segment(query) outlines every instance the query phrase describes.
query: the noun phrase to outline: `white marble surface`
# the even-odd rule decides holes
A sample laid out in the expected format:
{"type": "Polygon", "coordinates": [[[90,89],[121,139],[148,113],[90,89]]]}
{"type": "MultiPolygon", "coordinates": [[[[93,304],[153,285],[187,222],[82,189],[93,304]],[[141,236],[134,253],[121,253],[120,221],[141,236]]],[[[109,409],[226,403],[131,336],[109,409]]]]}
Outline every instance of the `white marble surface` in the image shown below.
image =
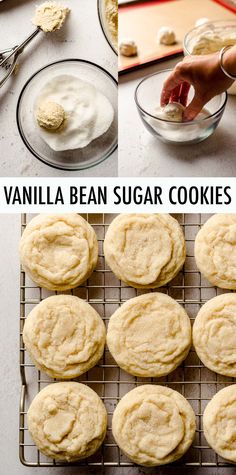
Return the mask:
{"type": "Polygon", "coordinates": [[[157,65],[145,68],[139,71],[127,74],[120,77],[119,82],[119,176],[179,176],[236,176],[236,162],[235,158],[236,142],[236,127],[235,123],[236,103],[236,96],[230,96],[225,113],[219,126],[214,135],[202,143],[190,146],[180,146],[165,144],[161,142],[147,131],[142,123],[137,111],[134,99],[134,91],[140,80],[147,75],[163,69],[173,68],[176,62],[180,60],[179,58],[173,60],[165,61],[157,65]]]}
{"type": "MultiPolygon", "coordinates": [[[[63,2],[71,8],[71,13],[65,26],[61,31],[48,35],[41,33],[32,42],[21,56],[19,70],[17,74],[12,77],[0,91],[0,176],[66,176],[70,175],[87,176],[117,176],[117,150],[104,162],[88,170],[76,172],[60,171],[43,164],[31,155],[24,145],[18,133],[15,116],[17,99],[22,88],[28,78],[41,67],[56,60],[75,57],[92,61],[102,66],[115,77],[117,73],[117,58],[111,49],[103,35],[98,18],[96,0],[67,0],[63,2]]],[[[35,6],[41,1],[25,0],[6,0],[0,3],[0,49],[18,44],[35,29],[31,23],[35,6]]]]}
{"type": "Polygon", "coordinates": [[[0,344],[0,422],[1,426],[0,431],[0,475],[37,475],[41,474],[46,475],[74,475],[74,474],[85,475],[89,474],[98,475],[102,474],[113,475],[183,475],[184,473],[194,475],[233,475],[236,471],[230,468],[226,469],[209,468],[203,469],[179,469],[175,467],[166,469],[162,468],[148,469],[139,467],[131,468],[111,468],[107,469],[103,472],[97,469],[91,470],[76,468],[57,468],[53,469],[45,468],[28,468],[21,465],[18,456],[18,423],[20,388],[19,365],[19,277],[18,245],[20,234],[20,215],[0,215],[0,243],[1,255],[0,278],[0,292],[1,310],[0,315],[1,321],[0,344]]]}

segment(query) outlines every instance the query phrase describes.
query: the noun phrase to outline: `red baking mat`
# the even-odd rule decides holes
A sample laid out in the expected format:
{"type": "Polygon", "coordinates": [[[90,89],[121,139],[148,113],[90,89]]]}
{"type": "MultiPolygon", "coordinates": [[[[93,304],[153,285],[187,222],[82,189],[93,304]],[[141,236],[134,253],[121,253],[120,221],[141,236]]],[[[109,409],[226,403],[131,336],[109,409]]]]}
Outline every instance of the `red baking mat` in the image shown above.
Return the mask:
{"type": "Polygon", "coordinates": [[[211,20],[228,19],[235,19],[236,5],[230,0],[158,0],[150,1],[135,2],[119,5],[119,38],[130,38],[134,39],[139,47],[139,52],[138,56],[129,58],[119,56],[119,73],[123,73],[138,69],[144,66],[181,54],[183,50],[183,40],[186,33],[195,26],[195,22],[198,18],[207,17],[211,20]],[[170,46],[157,45],[156,38],[158,29],[164,25],[169,25],[173,27],[177,34],[177,44],[170,46]],[[148,28],[142,26],[146,24],[148,28]]]}

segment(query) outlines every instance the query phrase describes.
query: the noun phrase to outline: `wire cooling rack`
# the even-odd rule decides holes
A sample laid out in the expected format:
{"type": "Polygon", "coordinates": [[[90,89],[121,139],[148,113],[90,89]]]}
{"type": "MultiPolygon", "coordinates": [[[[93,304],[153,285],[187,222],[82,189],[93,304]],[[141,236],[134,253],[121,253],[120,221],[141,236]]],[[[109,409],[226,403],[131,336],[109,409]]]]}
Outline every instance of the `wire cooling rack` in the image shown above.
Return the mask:
{"type": "MultiPolygon", "coordinates": [[[[166,378],[138,378],[127,374],[116,365],[106,348],[103,358],[96,367],[77,379],[93,388],[103,400],[108,412],[108,426],[107,435],[102,447],[96,454],[85,461],[72,464],[78,466],[101,467],[132,467],[133,465],[119,449],[113,438],[111,428],[111,420],[114,409],[121,397],[128,391],[139,385],[152,382],[157,384],[166,385],[184,395],[193,408],[196,415],[197,429],[194,443],[186,455],[172,466],[223,467],[231,465],[221,458],[208,446],[203,433],[202,424],[202,416],[205,406],[216,392],[235,380],[215,374],[203,366],[192,348],[184,363],[166,378]]],[[[19,450],[21,462],[26,466],[37,467],[69,466],[67,463],[52,460],[39,453],[28,432],[27,425],[27,410],[34,396],[44,387],[53,381],[42,372],[38,371],[31,362],[25,350],[22,338],[22,333],[25,319],[32,308],[43,299],[53,294],[34,285],[21,269],[20,312],[20,365],[22,384],[20,404],[20,419],[19,450]]],[[[106,265],[103,252],[103,241],[108,225],[115,216],[110,214],[102,215],[83,215],[95,229],[99,243],[99,261],[95,271],[86,284],[72,291],[73,294],[88,301],[98,312],[103,318],[106,324],[114,311],[125,301],[144,292],[129,287],[119,281],[112,273],[106,265]]],[[[212,286],[201,275],[196,267],[193,250],[195,237],[202,224],[208,219],[209,215],[192,214],[186,215],[182,214],[174,216],[183,227],[187,246],[187,256],[184,268],[170,284],[158,290],[169,295],[183,305],[192,322],[201,307],[208,299],[225,292],[212,286]]],[[[30,219],[30,215],[22,215],[22,232],[30,219]]]]}

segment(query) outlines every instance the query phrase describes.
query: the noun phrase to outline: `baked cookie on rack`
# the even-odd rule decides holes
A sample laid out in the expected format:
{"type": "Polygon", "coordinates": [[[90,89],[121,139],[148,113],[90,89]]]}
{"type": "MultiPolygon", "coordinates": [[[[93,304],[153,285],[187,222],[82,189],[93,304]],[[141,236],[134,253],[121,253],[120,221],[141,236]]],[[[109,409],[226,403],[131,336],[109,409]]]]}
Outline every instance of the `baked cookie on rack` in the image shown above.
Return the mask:
{"type": "Polygon", "coordinates": [[[191,347],[191,327],[190,320],[183,307],[170,297],[162,293],[153,292],[136,297],[129,300],[120,307],[111,317],[108,324],[107,343],[110,351],[119,366],[130,374],[141,377],[160,377],[168,374],[176,369],[186,357],[191,347]]]}
{"type": "Polygon", "coordinates": [[[118,445],[125,454],[134,462],[140,465],[147,466],[154,466],[167,464],[173,462],[183,456],[192,444],[195,434],[196,426],[194,413],[188,401],[179,393],[165,386],[151,385],[142,385],[128,392],[119,402],[114,412],[112,422],[112,429],[114,437],[118,445]]]}
{"type": "Polygon", "coordinates": [[[218,392],[216,394],[208,404],[203,415],[203,424],[204,434],[209,444],[215,451],[219,455],[229,461],[236,463],[236,440],[235,436],[236,420],[236,384],[225,387],[218,392]]]}
{"type": "Polygon", "coordinates": [[[32,402],[28,411],[27,419],[29,432],[39,450],[46,456],[59,460],[64,460],[70,462],[82,459],[88,457],[97,451],[101,445],[106,435],[107,420],[107,413],[104,404],[96,393],[89,386],[75,382],[61,382],[48,385],[38,393],[32,402]]]}
{"type": "Polygon", "coordinates": [[[37,285],[52,290],[62,291],[74,288],[80,285],[87,280],[92,273],[96,266],[98,258],[98,244],[95,232],[89,223],[77,214],[65,214],[53,215],[41,214],[33,218],[26,227],[23,233],[20,243],[20,257],[22,266],[25,271],[37,285]]]}
{"type": "Polygon", "coordinates": [[[94,366],[103,355],[106,336],[105,326],[101,318],[95,310],[85,301],[75,296],[69,295],[55,295],[47,298],[39,303],[28,315],[24,325],[23,334],[23,338],[25,346],[33,361],[37,368],[43,371],[53,378],[62,379],[72,379],[77,377],[86,372],[94,366]]]}
{"type": "Polygon", "coordinates": [[[209,219],[208,219],[196,236],[195,245],[195,257],[198,268],[209,281],[214,285],[221,288],[236,290],[236,214],[216,214],[209,219]]]}
{"type": "Polygon", "coordinates": [[[164,285],[170,281],[178,274],[184,263],[186,255],[185,241],[182,229],[176,219],[167,214],[121,214],[114,219],[110,225],[106,234],[104,242],[104,252],[106,261],[115,275],[121,280],[127,284],[136,288],[156,288],[164,285]]]}
{"type": "Polygon", "coordinates": [[[193,329],[193,344],[198,355],[203,364],[211,370],[222,375],[232,377],[236,377],[236,293],[227,293],[213,298],[203,305],[194,322],[193,329]]]}

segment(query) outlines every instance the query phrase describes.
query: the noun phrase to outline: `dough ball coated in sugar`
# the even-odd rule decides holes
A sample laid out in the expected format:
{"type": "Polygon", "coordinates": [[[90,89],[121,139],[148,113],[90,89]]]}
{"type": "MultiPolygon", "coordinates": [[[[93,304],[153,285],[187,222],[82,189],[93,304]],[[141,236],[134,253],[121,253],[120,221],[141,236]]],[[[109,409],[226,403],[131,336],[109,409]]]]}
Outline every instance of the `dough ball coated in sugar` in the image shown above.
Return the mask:
{"type": "Polygon", "coordinates": [[[172,45],[176,43],[176,36],[175,32],[172,27],[167,26],[163,26],[163,28],[162,26],[158,32],[157,39],[157,40],[159,44],[168,45],[172,45]]]}

